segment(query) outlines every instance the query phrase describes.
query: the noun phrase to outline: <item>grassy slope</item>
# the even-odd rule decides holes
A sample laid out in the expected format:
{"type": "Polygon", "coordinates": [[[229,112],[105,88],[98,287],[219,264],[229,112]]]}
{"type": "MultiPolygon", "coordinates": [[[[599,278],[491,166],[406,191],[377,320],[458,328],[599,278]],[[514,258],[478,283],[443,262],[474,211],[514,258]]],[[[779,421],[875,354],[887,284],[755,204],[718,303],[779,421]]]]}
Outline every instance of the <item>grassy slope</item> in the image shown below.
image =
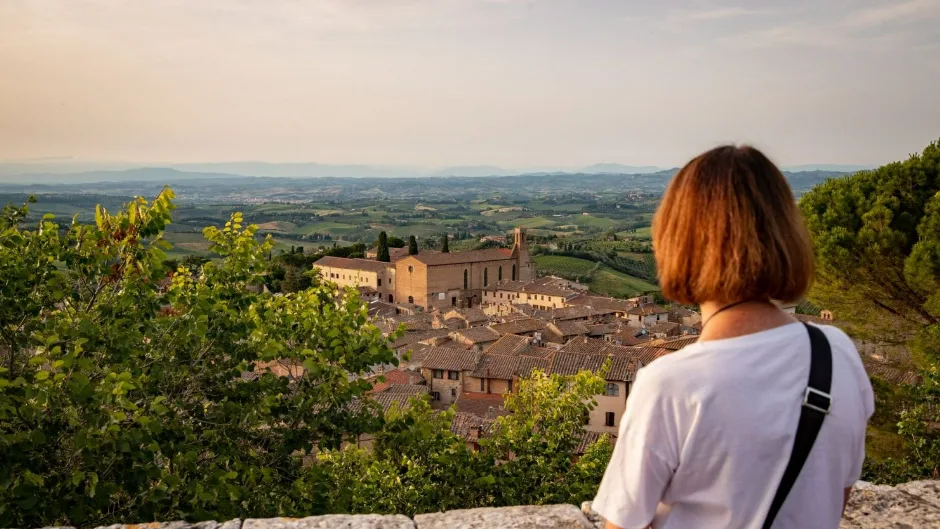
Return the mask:
{"type": "Polygon", "coordinates": [[[540,273],[557,275],[570,278],[591,275],[588,283],[591,290],[597,293],[613,297],[630,297],[642,292],[658,290],[656,285],[643,280],[603,266],[595,268],[596,263],[586,260],[565,256],[541,255],[535,257],[537,269],[540,273]]]}

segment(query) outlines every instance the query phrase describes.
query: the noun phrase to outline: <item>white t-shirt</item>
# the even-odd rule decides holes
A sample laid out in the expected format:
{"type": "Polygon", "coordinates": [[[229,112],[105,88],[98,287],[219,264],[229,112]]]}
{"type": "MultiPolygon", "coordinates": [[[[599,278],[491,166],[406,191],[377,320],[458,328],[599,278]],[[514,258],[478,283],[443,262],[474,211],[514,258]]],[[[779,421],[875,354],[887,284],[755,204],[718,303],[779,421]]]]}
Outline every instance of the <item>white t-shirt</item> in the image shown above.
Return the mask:
{"type": "MultiPolygon", "coordinates": [[[[808,332],[802,324],[795,323],[748,335],[697,343],[659,359],[639,371],[628,400],[614,453],[592,507],[610,522],[626,529],[653,528],[672,529],[706,528],[739,529],[761,528],[791,452],[809,372],[810,352],[808,332]]],[[[874,409],[872,388],[854,344],[839,328],[820,325],[830,343],[833,356],[832,405],[806,463],[774,522],[774,529],[836,529],[840,524],[844,489],[859,480],[864,457],[866,424],[874,409]]]]}

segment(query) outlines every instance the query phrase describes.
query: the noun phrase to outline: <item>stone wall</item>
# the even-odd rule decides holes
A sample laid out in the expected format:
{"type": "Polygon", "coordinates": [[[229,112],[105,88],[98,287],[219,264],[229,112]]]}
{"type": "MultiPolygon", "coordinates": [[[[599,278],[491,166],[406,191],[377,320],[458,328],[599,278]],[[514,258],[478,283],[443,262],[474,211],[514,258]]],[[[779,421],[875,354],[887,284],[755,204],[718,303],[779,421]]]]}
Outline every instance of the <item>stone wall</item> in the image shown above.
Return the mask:
{"type": "MultiPolygon", "coordinates": [[[[301,518],[254,519],[196,523],[176,522],[109,526],[101,529],[594,529],[603,527],[603,521],[592,511],[588,502],[580,509],[571,505],[533,506],[470,509],[418,515],[413,519],[400,515],[331,515],[301,518]]],[[[940,527],[940,481],[919,481],[892,487],[871,485],[860,483],[850,502],[840,529],[862,529],[891,528],[904,529],[940,527]]]]}

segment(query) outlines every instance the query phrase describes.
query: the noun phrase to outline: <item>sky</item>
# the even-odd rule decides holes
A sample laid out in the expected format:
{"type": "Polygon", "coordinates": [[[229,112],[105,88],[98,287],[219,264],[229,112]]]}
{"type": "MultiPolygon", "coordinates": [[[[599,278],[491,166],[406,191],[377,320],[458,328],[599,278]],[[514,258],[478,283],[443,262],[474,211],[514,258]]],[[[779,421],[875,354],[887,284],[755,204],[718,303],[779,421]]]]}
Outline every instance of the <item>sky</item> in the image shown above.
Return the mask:
{"type": "Polygon", "coordinates": [[[268,161],[403,165],[429,167],[488,164],[518,168],[575,167],[604,162],[672,167],[721,142],[746,142],[758,146],[780,164],[878,164],[906,158],[940,136],[940,0],[637,1],[615,0],[1,0],[0,5],[0,161],[54,159],[172,162],[268,161]]]}

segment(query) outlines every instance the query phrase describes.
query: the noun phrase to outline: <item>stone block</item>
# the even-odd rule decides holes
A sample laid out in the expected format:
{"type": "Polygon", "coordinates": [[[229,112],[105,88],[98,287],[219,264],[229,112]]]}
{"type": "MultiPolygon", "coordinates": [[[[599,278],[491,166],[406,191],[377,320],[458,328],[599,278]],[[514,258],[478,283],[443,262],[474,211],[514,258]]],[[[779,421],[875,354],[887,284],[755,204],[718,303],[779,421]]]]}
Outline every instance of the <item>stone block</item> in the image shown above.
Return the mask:
{"type": "Polygon", "coordinates": [[[299,518],[247,519],[241,529],[414,529],[414,524],[408,517],[401,515],[370,515],[329,515],[299,518]]]}
{"type": "Polygon", "coordinates": [[[932,503],[894,487],[870,485],[859,485],[852,494],[840,527],[844,529],[865,529],[886,528],[909,529],[925,527],[940,527],[940,510],[932,503]]]}
{"type": "Polygon", "coordinates": [[[915,496],[937,508],[940,509],[940,481],[916,481],[902,484],[895,487],[899,490],[915,496]]]}
{"type": "Polygon", "coordinates": [[[236,519],[221,523],[214,521],[208,521],[192,523],[183,521],[163,522],[155,522],[135,524],[121,524],[99,527],[96,529],[240,529],[242,524],[241,520],[236,519]]]}
{"type": "Polygon", "coordinates": [[[415,517],[416,529],[594,529],[594,527],[574,505],[552,505],[550,506],[524,506],[497,508],[484,508],[448,511],[444,513],[422,514],[415,517]]]}

